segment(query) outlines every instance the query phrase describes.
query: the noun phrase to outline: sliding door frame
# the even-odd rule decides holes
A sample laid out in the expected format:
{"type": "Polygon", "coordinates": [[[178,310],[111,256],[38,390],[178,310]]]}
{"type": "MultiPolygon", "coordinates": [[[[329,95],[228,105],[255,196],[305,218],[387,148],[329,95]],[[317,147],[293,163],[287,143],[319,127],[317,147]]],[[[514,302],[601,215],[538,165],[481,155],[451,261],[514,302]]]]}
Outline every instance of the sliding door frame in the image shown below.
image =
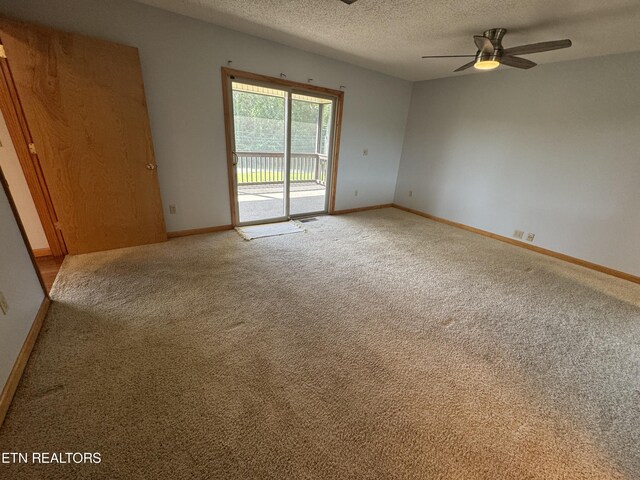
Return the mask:
{"type": "MultiPolygon", "coordinates": [[[[332,187],[335,183],[333,177],[333,160],[334,144],[333,140],[336,133],[336,126],[334,122],[337,120],[336,113],[338,100],[336,96],[314,92],[312,96],[326,100],[331,100],[331,114],[328,125],[333,127],[329,133],[329,141],[327,153],[328,162],[324,207],[323,211],[306,212],[301,214],[290,214],[290,193],[289,191],[288,212],[289,217],[293,218],[324,214],[325,212],[330,214],[333,213],[330,209],[331,202],[330,201],[331,197],[326,193],[332,191],[332,187]]],[[[309,95],[310,92],[292,88],[291,92],[290,111],[293,104],[293,94],[309,95]]],[[[293,129],[292,123],[290,123],[290,130],[293,129]]],[[[319,124],[321,125],[322,120],[320,117],[319,124]]]]}
{"type": "MultiPolygon", "coordinates": [[[[299,92],[303,94],[317,95],[327,98],[334,99],[333,126],[329,151],[330,155],[328,195],[328,213],[332,215],[335,211],[335,199],[339,151],[344,94],[342,90],[336,90],[264,75],[222,67],[221,71],[227,160],[229,193],[232,226],[239,225],[239,214],[237,202],[236,181],[236,174],[234,162],[234,129],[232,89],[231,85],[234,80],[245,81],[250,84],[261,84],[286,90],[290,100],[292,92],[299,92]]],[[[285,197],[288,197],[289,174],[285,174],[285,197]]],[[[289,172],[290,155],[285,150],[286,168],[286,172],[289,172]]],[[[287,129],[286,150],[290,148],[290,128],[287,129]]],[[[291,113],[291,102],[287,100],[287,123],[291,113]]],[[[289,215],[288,209],[289,199],[286,198],[285,215],[289,215]]]]}
{"type": "Polygon", "coordinates": [[[231,176],[233,182],[232,193],[232,203],[238,215],[233,224],[234,226],[239,225],[244,226],[269,222],[274,222],[285,221],[289,219],[289,193],[290,177],[285,173],[290,171],[290,157],[291,133],[288,127],[291,116],[291,89],[283,86],[278,86],[265,82],[252,80],[234,76],[228,84],[228,94],[231,100],[230,109],[230,125],[225,125],[225,129],[230,132],[231,149],[232,153],[231,176]],[[233,94],[232,83],[235,81],[247,85],[277,90],[283,93],[284,107],[284,126],[283,171],[282,189],[283,187],[283,196],[282,215],[275,217],[271,217],[257,220],[247,221],[240,221],[239,198],[237,193],[238,187],[236,161],[237,161],[235,127],[235,122],[233,108],[233,94]]]}

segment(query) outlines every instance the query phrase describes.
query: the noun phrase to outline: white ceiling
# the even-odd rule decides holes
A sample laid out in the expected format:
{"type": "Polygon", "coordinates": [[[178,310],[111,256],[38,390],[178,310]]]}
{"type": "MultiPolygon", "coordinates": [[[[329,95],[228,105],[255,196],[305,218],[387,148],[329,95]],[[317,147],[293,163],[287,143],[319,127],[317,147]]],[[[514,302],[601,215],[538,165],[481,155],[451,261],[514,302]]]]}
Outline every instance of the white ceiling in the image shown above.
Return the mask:
{"type": "Polygon", "coordinates": [[[473,73],[473,69],[454,75],[453,70],[464,63],[466,59],[421,59],[421,55],[458,54],[474,54],[476,49],[471,36],[490,28],[505,26],[509,31],[502,44],[506,47],[570,37],[574,44],[572,48],[527,56],[538,64],[640,50],[640,0],[360,0],[349,6],[338,0],[136,0],[144,3],[260,37],[410,80],[421,80],[473,73]]]}

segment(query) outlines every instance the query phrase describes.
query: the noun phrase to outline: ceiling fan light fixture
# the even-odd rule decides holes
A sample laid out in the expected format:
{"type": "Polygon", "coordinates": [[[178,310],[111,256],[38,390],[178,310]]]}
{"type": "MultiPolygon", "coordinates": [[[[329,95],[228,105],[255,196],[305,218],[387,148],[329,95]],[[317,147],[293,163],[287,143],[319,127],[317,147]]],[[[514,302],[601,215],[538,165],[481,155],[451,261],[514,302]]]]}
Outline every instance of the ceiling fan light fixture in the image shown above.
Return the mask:
{"type": "Polygon", "coordinates": [[[476,56],[476,60],[474,65],[475,69],[485,71],[491,70],[495,69],[500,66],[500,58],[502,54],[501,50],[497,50],[499,51],[487,52],[479,51],[476,56]]]}
{"type": "Polygon", "coordinates": [[[474,68],[478,69],[479,70],[492,70],[500,66],[500,62],[496,60],[479,60],[474,64],[474,68]]]}

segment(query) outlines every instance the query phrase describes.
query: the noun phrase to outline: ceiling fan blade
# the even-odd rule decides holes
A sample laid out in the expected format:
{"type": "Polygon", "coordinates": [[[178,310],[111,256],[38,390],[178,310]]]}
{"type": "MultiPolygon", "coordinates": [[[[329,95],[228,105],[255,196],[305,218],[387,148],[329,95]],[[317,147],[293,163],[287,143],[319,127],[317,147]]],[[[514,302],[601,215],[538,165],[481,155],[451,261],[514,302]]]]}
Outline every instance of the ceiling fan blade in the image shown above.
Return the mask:
{"type": "Polygon", "coordinates": [[[455,70],[453,71],[456,72],[457,72],[465,70],[472,67],[476,62],[475,58],[474,60],[462,66],[455,70]]]}
{"type": "Polygon", "coordinates": [[[460,58],[475,57],[475,55],[432,55],[428,56],[422,56],[422,58],[460,58]]]}
{"type": "Polygon", "coordinates": [[[517,46],[503,50],[505,55],[524,55],[571,47],[573,43],[568,38],[563,40],[560,40],[536,43],[532,44],[517,46]]]}
{"type": "Polygon", "coordinates": [[[494,53],[494,48],[493,44],[489,38],[482,36],[474,36],[474,41],[479,51],[490,54],[494,53]]]}
{"type": "Polygon", "coordinates": [[[524,69],[528,69],[536,66],[537,64],[529,60],[523,58],[504,55],[500,60],[500,63],[506,65],[517,68],[524,69]]]}

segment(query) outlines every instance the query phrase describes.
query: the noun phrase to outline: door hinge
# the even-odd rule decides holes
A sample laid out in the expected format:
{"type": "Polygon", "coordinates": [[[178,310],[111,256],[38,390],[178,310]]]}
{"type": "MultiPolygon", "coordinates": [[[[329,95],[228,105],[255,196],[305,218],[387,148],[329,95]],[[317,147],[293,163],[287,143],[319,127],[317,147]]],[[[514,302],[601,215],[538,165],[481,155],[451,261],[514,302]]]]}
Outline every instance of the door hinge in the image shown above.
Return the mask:
{"type": "Polygon", "coordinates": [[[34,143],[29,143],[28,146],[30,153],[35,155],[36,153],[37,155],[37,151],[34,143]]]}
{"type": "Polygon", "coordinates": [[[7,58],[5,50],[4,45],[0,44],[0,58],[7,58]]]}
{"type": "Polygon", "coordinates": [[[54,222],[54,225],[55,229],[60,230],[62,230],[61,225],[59,221],[55,221],[57,222],[54,222]]]}

